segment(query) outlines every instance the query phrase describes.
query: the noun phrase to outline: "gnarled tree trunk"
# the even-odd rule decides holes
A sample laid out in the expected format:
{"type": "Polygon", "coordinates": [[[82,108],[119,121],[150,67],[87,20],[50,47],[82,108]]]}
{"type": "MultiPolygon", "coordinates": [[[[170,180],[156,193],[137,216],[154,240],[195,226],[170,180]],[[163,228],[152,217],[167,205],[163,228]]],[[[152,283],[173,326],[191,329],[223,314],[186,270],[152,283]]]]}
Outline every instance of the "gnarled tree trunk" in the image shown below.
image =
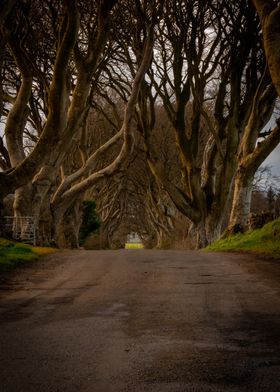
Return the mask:
{"type": "Polygon", "coordinates": [[[235,178],[235,182],[233,200],[230,218],[229,225],[229,233],[233,233],[242,232],[246,231],[248,227],[248,219],[250,211],[251,203],[252,189],[254,173],[247,173],[242,167],[237,170],[235,178]]]}
{"type": "Polygon", "coordinates": [[[279,97],[280,95],[280,30],[280,26],[279,22],[280,18],[280,5],[272,0],[252,0],[256,8],[260,18],[263,34],[263,40],[265,52],[268,64],[271,77],[279,97]]]}

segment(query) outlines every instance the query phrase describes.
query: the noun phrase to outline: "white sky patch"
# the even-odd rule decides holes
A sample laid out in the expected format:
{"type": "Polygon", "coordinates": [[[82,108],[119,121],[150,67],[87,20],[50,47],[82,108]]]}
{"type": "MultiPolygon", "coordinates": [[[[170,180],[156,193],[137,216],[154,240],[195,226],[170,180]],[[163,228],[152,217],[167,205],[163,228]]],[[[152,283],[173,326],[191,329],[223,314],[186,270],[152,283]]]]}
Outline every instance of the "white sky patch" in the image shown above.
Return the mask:
{"type": "Polygon", "coordinates": [[[271,170],[273,175],[278,176],[280,176],[280,144],[278,144],[278,145],[269,156],[263,163],[262,166],[267,165],[271,166],[271,170]]]}

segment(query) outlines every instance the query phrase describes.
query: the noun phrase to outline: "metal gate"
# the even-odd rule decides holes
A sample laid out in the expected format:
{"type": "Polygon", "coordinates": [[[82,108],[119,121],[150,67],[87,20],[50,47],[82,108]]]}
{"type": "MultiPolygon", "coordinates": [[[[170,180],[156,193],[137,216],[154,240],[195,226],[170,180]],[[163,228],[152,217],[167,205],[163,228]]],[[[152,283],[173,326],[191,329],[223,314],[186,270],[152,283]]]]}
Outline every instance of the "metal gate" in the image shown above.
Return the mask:
{"type": "Polygon", "coordinates": [[[25,216],[19,217],[9,216],[5,216],[5,228],[6,234],[16,240],[31,244],[35,246],[36,244],[36,224],[34,216],[25,216]]]}

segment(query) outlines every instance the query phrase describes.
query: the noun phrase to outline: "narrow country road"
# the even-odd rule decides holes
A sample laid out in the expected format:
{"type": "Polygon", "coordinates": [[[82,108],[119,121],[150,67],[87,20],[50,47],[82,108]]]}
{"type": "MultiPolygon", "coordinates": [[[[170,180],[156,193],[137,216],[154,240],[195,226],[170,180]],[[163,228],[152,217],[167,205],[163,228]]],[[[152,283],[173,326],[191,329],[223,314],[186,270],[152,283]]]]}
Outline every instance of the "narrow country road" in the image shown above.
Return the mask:
{"type": "Polygon", "coordinates": [[[208,392],[213,391],[228,392],[280,392],[280,262],[237,254],[205,254],[201,252],[181,251],[122,250],[118,251],[69,251],[49,256],[32,266],[0,278],[0,392],[119,392],[123,391],[148,392],[208,392]]]}

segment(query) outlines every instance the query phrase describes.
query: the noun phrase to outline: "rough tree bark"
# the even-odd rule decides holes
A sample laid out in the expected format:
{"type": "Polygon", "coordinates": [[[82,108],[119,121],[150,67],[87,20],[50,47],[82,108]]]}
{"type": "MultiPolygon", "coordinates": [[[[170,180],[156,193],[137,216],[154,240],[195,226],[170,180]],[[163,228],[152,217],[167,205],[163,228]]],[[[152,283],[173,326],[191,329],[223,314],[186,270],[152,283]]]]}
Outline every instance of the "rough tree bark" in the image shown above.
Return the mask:
{"type": "MultiPolygon", "coordinates": [[[[93,37],[89,37],[87,54],[81,53],[81,47],[78,42],[79,21],[80,17],[76,1],[63,0],[65,15],[60,25],[57,40],[56,56],[51,77],[50,86],[44,86],[44,94],[49,98],[45,101],[47,108],[47,119],[38,142],[30,155],[23,159],[17,161],[15,166],[8,172],[0,173],[0,186],[2,198],[5,194],[12,192],[22,185],[33,179],[31,197],[32,214],[38,221],[41,211],[45,209],[50,188],[55,182],[58,172],[67,152],[79,138],[79,128],[85,112],[93,76],[99,64],[100,57],[105,47],[110,29],[108,24],[111,11],[117,0],[100,1],[96,6],[97,12],[97,23],[87,27],[92,30],[93,37]],[[70,91],[71,87],[70,78],[70,62],[73,58],[73,53],[78,72],[76,84],[70,101],[70,91]]],[[[16,143],[11,142],[11,148],[15,148],[16,143]]],[[[36,62],[31,65],[36,67],[36,62]]]]}
{"type": "Polygon", "coordinates": [[[252,189],[254,176],[258,168],[280,141],[280,135],[277,127],[273,130],[266,131],[261,132],[271,118],[275,106],[275,102],[277,95],[276,91],[267,72],[267,68],[265,68],[263,75],[256,90],[250,115],[242,137],[240,143],[237,157],[238,165],[234,181],[234,193],[232,206],[229,224],[226,233],[245,231],[247,227],[247,222],[250,211],[252,189]],[[261,136],[265,139],[260,142],[256,143],[261,136]]]}
{"type": "MultiPolygon", "coordinates": [[[[149,26],[142,60],[134,79],[130,96],[125,109],[124,118],[121,130],[124,140],[120,152],[114,161],[104,168],[91,174],[80,182],[74,183],[70,189],[66,189],[64,193],[59,193],[52,202],[52,208],[54,212],[56,229],[61,231],[61,227],[63,223],[64,216],[67,210],[76,198],[81,196],[86,190],[101,179],[111,176],[116,173],[125,162],[126,159],[132,151],[134,146],[134,129],[133,124],[135,109],[141,84],[150,65],[153,49],[153,25],[149,26]]],[[[92,162],[91,156],[89,159],[90,163],[86,163],[83,169],[83,173],[86,173],[92,162]]]]}
{"type": "Polygon", "coordinates": [[[258,12],[261,23],[263,35],[264,47],[268,64],[271,77],[279,97],[280,95],[280,26],[279,22],[280,18],[280,5],[272,0],[252,0],[258,12]]]}
{"type": "Polygon", "coordinates": [[[147,114],[153,111],[152,105],[153,97],[147,85],[143,90],[143,102],[139,103],[143,133],[147,146],[147,156],[151,170],[163,186],[178,210],[192,221],[196,228],[197,246],[202,247],[211,242],[220,235],[227,213],[233,178],[237,168],[237,155],[239,143],[244,132],[251,110],[252,103],[259,76],[255,63],[263,64],[259,58],[260,44],[257,28],[253,31],[251,27],[256,18],[255,10],[243,1],[239,9],[234,3],[227,9],[218,7],[214,12],[215,18],[209,20],[210,2],[202,7],[198,7],[196,2],[188,1],[182,2],[182,12],[176,8],[175,2],[170,1],[165,21],[167,28],[156,37],[162,58],[162,64],[155,63],[157,74],[151,69],[149,76],[156,91],[162,100],[175,132],[182,175],[181,179],[170,180],[154,147],[148,144],[154,126],[147,121],[147,114]],[[219,84],[212,99],[212,107],[207,111],[208,91],[210,80],[219,73],[219,84]],[[224,30],[219,21],[219,11],[232,27],[232,31],[224,30]],[[216,32],[208,42],[204,35],[210,25],[216,32]],[[250,38],[251,46],[243,40],[245,35],[250,38]],[[177,29],[172,28],[176,20],[177,29]]]}
{"type": "Polygon", "coordinates": [[[89,31],[88,44],[86,54],[82,53],[76,41],[74,48],[74,59],[77,69],[77,79],[70,104],[69,99],[69,92],[65,87],[64,96],[64,105],[65,111],[61,110],[61,115],[63,119],[63,126],[59,128],[57,144],[51,149],[48,158],[47,164],[42,167],[40,171],[33,180],[33,191],[34,195],[33,206],[33,215],[40,216],[40,211],[42,208],[42,204],[48,194],[51,187],[55,182],[58,173],[68,152],[74,144],[79,143],[81,125],[87,112],[88,100],[91,90],[92,80],[95,74],[98,75],[97,69],[109,35],[111,17],[110,12],[118,0],[112,0],[100,3],[97,18],[97,34],[91,37],[89,31]]]}
{"type": "Polygon", "coordinates": [[[234,195],[229,224],[228,228],[225,234],[229,234],[237,232],[244,232],[247,228],[247,222],[250,210],[251,203],[252,185],[255,173],[260,166],[267,157],[275,148],[280,143],[280,133],[279,118],[276,126],[265,139],[261,142],[249,153],[240,157],[239,159],[239,163],[235,179],[234,195]]]}
{"type": "Polygon", "coordinates": [[[49,92],[49,114],[43,131],[38,142],[33,150],[28,157],[27,157],[11,170],[7,172],[0,172],[0,190],[2,199],[6,195],[13,192],[18,188],[29,182],[38,171],[44,162],[48,160],[48,151],[56,146],[58,138],[58,128],[63,126],[63,122],[61,117],[62,109],[65,105],[64,95],[66,79],[68,80],[68,75],[67,70],[74,46],[76,41],[79,23],[79,19],[76,2],[65,0],[65,14],[63,24],[65,28],[59,41],[56,56],[54,70],[49,92]]]}

